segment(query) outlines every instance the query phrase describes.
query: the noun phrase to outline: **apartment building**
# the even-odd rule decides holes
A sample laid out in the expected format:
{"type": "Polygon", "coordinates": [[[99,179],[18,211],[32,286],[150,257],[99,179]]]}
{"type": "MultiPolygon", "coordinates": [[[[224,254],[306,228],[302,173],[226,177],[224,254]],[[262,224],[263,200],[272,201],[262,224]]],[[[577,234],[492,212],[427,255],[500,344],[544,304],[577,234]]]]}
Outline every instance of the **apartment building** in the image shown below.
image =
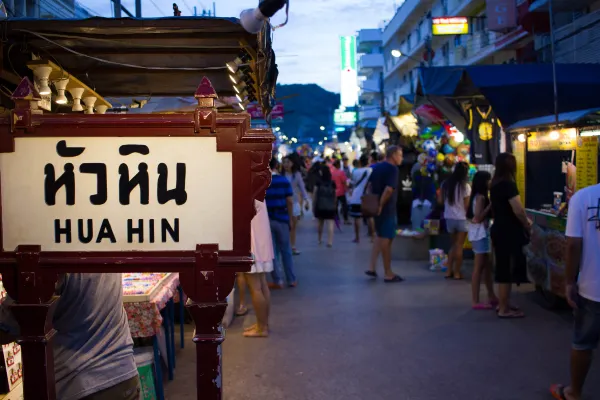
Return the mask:
{"type": "MultiPolygon", "coordinates": [[[[394,16],[384,29],[382,37],[384,61],[384,85],[385,105],[388,110],[396,107],[401,96],[414,94],[418,77],[418,67],[484,64],[498,64],[518,61],[522,56],[522,50],[532,44],[533,36],[520,26],[498,32],[489,31],[486,15],[486,0],[405,0],[397,10],[394,16]],[[469,25],[469,33],[465,35],[452,35],[436,36],[432,35],[432,20],[436,17],[467,17],[469,25]],[[395,58],[392,54],[393,49],[398,51],[403,55],[395,58]]],[[[520,4],[528,0],[519,0],[520,4]]]]}
{"type": "Polygon", "coordinates": [[[7,9],[9,17],[21,17],[36,18],[53,19],[82,18],[87,18],[93,16],[91,12],[79,3],[73,0],[3,0],[7,9]]]}
{"type": "Polygon", "coordinates": [[[359,78],[359,122],[361,126],[374,128],[378,119],[382,113],[381,107],[384,57],[382,53],[382,29],[361,29],[357,35],[357,53],[360,55],[357,66],[357,71],[359,78]]]}

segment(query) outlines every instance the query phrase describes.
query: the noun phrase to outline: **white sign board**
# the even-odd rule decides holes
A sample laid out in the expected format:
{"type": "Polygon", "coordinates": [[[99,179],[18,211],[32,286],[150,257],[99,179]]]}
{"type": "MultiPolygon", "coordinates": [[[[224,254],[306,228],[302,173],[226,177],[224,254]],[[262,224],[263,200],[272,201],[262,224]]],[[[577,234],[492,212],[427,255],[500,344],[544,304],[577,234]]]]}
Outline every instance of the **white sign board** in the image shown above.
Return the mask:
{"type": "Polygon", "coordinates": [[[232,180],[232,153],[216,151],[216,137],[107,137],[33,138],[15,139],[15,153],[0,153],[0,170],[2,201],[3,249],[11,252],[19,245],[41,245],[43,251],[155,251],[194,250],[197,244],[218,244],[221,250],[233,249],[232,180]]]}

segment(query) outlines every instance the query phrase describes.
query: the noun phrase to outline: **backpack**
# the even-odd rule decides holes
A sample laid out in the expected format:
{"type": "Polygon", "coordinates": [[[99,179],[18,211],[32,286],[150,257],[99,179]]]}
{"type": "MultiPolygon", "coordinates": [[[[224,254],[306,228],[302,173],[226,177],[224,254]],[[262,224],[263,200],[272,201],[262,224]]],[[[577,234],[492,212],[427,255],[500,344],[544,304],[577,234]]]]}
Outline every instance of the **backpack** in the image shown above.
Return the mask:
{"type": "Polygon", "coordinates": [[[317,196],[317,202],[316,206],[319,211],[330,211],[332,212],[336,210],[336,200],[337,202],[336,194],[336,190],[332,182],[327,182],[321,184],[318,189],[317,196]]]}

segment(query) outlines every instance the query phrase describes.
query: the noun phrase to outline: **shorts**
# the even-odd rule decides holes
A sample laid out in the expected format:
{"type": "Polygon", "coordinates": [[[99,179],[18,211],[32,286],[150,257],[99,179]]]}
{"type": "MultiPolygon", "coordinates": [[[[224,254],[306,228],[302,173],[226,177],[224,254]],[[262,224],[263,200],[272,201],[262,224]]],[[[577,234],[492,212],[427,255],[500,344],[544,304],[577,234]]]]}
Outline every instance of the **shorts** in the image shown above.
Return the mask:
{"type": "Polygon", "coordinates": [[[492,238],[495,263],[495,281],[501,284],[518,283],[528,283],[527,270],[527,261],[522,247],[514,243],[510,243],[506,236],[495,234],[492,230],[492,238]]]}
{"type": "Polygon", "coordinates": [[[301,216],[302,212],[302,208],[299,202],[294,202],[293,207],[293,216],[296,217],[301,216]]]}
{"type": "Polygon", "coordinates": [[[597,348],[600,341],[600,302],[593,301],[580,296],[579,299],[578,309],[574,311],[575,317],[572,348],[579,351],[585,351],[594,350],[597,348]]]}
{"type": "Polygon", "coordinates": [[[361,218],[362,216],[362,211],[361,204],[350,204],[349,207],[349,215],[354,218],[361,218]]]}
{"type": "Polygon", "coordinates": [[[374,218],[375,224],[375,229],[376,233],[379,238],[389,239],[393,239],[397,236],[396,229],[396,216],[379,216],[374,218]]]}
{"type": "Polygon", "coordinates": [[[491,253],[491,241],[489,236],[487,236],[483,238],[472,242],[472,250],[474,254],[487,254],[491,253]]]}
{"type": "Polygon", "coordinates": [[[446,226],[447,232],[451,234],[456,233],[467,232],[467,222],[468,221],[464,220],[446,219],[446,226]]]}

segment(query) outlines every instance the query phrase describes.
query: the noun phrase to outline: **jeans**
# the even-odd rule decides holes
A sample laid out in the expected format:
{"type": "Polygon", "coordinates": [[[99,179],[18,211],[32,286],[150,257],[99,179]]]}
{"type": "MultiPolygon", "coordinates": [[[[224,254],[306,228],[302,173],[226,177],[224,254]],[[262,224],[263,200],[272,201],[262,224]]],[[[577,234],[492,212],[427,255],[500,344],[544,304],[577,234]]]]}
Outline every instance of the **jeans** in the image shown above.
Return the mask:
{"type": "Polygon", "coordinates": [[[272,278],[274,283],[279,284],[283,283],[281,264],[283,265],[288,285],[297,281],[294,272],[292,250],[290,240],[290,231],[289,224],[273,220],[270,220],[270,224],[273,242],[274,253],[275,257],[274,264],[274,268],[272,272],[272,278]]]}

